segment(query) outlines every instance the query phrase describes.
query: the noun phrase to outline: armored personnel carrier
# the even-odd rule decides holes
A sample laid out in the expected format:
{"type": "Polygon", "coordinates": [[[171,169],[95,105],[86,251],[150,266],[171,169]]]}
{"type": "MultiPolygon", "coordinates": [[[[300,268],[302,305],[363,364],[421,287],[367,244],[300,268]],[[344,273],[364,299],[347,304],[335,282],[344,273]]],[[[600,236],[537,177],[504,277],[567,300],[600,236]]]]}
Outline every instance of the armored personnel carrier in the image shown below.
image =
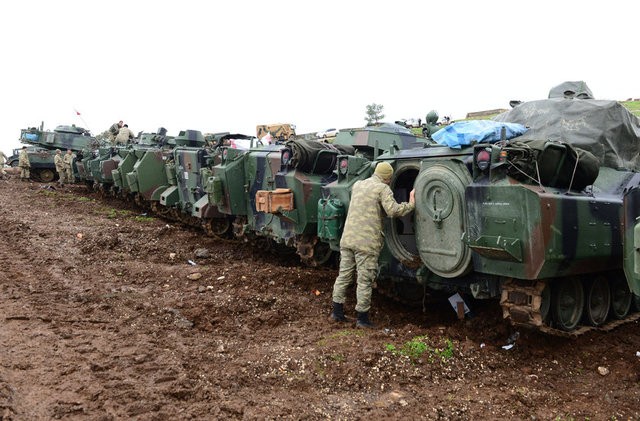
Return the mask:
{"type": "MultiPolygon", "coordinates": [[[[398,201],[406,201],[412,186],[417,190],[415,215],[386,221],[385,246],[379,264],[381,285],[404,300],[421,302],[425,294],[435,291],[459,292],[478,299],[499,298],[506,318],[517,324],[556,334],[576,335],[593,328],[606,329],[638,317],[632,306],[640,294],[640,224],[636,219],[640,214],[640,137],[638,120],[615,101],[596,100],[569,88],[552,90],[563,94],[543,100],[524,103],[496,118],[501,122],[521,123],[530,128],[524,135],[492,144],[476,144],[456,149],[432,144],[422,149],[392,150],[376,159],[389,162],[396,170],[390,184],[398,201]]],[[[340,157],[338,165],[339,179],[324,188],[324,201],[319,206],[319,237],[337,249],[342,221],[348,210],[350,186],[354,179],[368,176],[372,170],[348,157],[340,157]]]]}
{"type": "MultiPolygon", "coordinates": [[[[42,124],[39,128],[33,127],[21,130],[20,141],[25,144],[34,146],[28,147],[27,152],[31,165],[31,176],[42,182],[50,182],[57,178],[57,173],[55,167],[54,160],[55,150],[58,149],[65,151],[69,149],[76,153],[90,147],[97,145],[97,141],[88,131],[81,127],[61,125],[56,127],[53,131],[45,131],[42,124]]],[[[9,160],[9,165],[12,165],[12,156],[9,160]]],[[[17,156],[15,161],[17,166],[17,156]]]]}

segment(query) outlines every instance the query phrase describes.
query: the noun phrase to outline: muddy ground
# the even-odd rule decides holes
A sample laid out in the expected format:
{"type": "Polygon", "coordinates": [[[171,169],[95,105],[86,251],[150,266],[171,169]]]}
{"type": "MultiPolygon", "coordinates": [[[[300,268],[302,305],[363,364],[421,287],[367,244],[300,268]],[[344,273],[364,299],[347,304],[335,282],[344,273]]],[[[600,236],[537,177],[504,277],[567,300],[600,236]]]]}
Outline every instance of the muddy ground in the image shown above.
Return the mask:
{"type": "MultiPolygon", "coordinates": [[[[475,317],[460,322],[447,302],[429,303],[427,310],[406,308],[375,292],[372,318],[379,328],[368,332],[328,322],[335,268],[308,269],[289,257],[280,257],[243,242],[215,240],[194,229],[141,215],[139,210],[114,199],[104,200],[80,185],[53,190],[51,185],[0,180],[0,233],[4,241],[0,249],[0,420],[69,419],[105,420],[256,419],[592,419],[640,419],[640,331],[637,321],[608,332],[591,332],[577,339],[556,338],[513,329],[503,321],[496,301],[474,307],[475,317]],[[520,334],[512,349],[502,349],[516,331],[520,334]],[[196,257],[196,249],[207,249],[210,257],[196,257]]],[[[353,299],[345,305],[353,313],[353,299]]]]}

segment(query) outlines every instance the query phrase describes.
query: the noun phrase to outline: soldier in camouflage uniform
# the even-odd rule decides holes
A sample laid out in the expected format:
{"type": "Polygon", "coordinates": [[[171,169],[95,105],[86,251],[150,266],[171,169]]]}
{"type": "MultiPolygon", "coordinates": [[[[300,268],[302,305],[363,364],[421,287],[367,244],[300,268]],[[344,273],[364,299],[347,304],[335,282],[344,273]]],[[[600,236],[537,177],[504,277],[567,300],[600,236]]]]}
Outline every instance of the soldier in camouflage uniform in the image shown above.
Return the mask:
{"type": "Polygon", "coordinates": [[[124,124],[124,126],[120,128],[118,133],[116,137],[115,138],[113,143],[117,145],[125,145],[129,144],[131,139],[135,137],[134,133],[130,130],[127,124],[124,124]]]}
{"type": "Polygon", "coordinates": [[[65,169],[63,159],[63,157],[60,149],[56,149],[54,159],[54,164],[57,172],[59,176],[59,184],[60,186],[64,186],[65,178],[65,169]]]}
{"type": "Polygon", "coordinates": [[[0,178],[4,178],[6,175],[6,171],[4,170],[4,166],[6,162],[7,158],[3,151],[0,150],[0,178]]]}
{"type": "Polygon", "coordinates": [[[73,156],[72,152],[69,148],[63,158],[65,177],[66,182],[70,183],[74,183],[74,178],[72,168],[73,156]]]}
{"type": "Polygon", "coordinates": [[[29,181],[30,177],[30,163],[29,158],[27,152],[27,147],[23,146],[19,154],[18,166],[20,167],[21,171],[20,176],[22,181],[29,181]]]}
{"type": "Polygon", "coordinates": [[[123,122],[121,119],[119,122],[112,124],[108,130],[109,140],[112,144],[115,142],[115,139],[119,132],[120,128],[124,127],[123,126],[123,122]]]}
{"type": "Polygon", "coordinates": [[[349,210],[340,244],[341,257],[339,273],[335,281],[333,291],[333,310],[330,317],[335,321],[346,321],[343,307],[346,297],[346,290],[353,281],[353,275],[357,270],[357,298],[356,311],[358,316],[356,327],[372,328],[373,324],[369,321],[368,314],[371,303],[372,286],[376,276],[378,263],[378,257],[383,245],[383,236],[382,232],[384,216],[393,217],[404,216],[415,209],[414,189],[411,192],[409,202],[396,203],[389,185],[394,170],[388,162],[382,162],[377,165],[373,175],[368,179],[356,182],[353,187],[349,210]]]}

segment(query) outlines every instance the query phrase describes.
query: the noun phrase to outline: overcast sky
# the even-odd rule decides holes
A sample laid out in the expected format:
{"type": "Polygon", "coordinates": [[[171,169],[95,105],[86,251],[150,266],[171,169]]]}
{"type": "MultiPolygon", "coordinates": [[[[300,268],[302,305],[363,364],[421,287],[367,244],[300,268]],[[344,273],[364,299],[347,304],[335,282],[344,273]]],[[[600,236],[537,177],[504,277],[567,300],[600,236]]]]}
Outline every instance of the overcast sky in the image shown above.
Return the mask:
{"type": "Polygon", "coordinates": [[[637,0],[594,2],[568,0],[506,1],[331,1],[229,1],[11,0],[0,3],[1,99],[0,148],[8,154],[18,145],[20,129],[45,123],[46,128],[75,123],[98,134],[122,118],[134,132],[152,132],[162,125],[173,135],[184,129],[255,134],[256,124],[291,122],[297,125],[299,133],[364,125],[366,104],[383,104],[387,121],[424,116],[432,109],[456,119],[465,117],[466,112],[507,107],[510,99],[533,100],[545,98],[551,87],[568,80],[585,80],[597,99],[623,99],[640,97],[638,46],[640,30],[640,4],[637,0]]]}

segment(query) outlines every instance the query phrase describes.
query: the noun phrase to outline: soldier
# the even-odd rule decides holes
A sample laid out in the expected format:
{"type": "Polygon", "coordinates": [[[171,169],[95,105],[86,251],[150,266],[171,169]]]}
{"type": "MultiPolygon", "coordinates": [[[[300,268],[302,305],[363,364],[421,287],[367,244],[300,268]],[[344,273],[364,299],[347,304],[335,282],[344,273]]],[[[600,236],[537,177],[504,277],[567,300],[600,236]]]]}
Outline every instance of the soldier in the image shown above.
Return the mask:
{"type": "Polygon", "coordinates": [[[73,155],[72,151],[69,148],[63,158],[64,169],[65,175],[65,181],[68,183],[72,183],[74,182],[74,178],[72,169],[73,155]]]}
{"type": "Polygon", "coordinates": [[[59,176],[59,184],[61,187],[64,186],[65,178],[65,168],[62,154],[60,149],[56,149],[54,158],[54,162],[56,169],[57,172],[59,176]]]}
{"type": "Polygon", "coordinates": [[[115,144],[118,145],[125,145],[129,143],[129,141],[135,137],[134,133],[129,129],[127,124],[124,124],[124,126],[120,128],[118,134],[115,139],[115,144]]]}
{"type": "Polygon", "coordinates": [[[121,120],[117,123],[113,123],[115,124],[111,125],[108,131],[109,133],[109,141],[113,144],[115,141],[117,135],[118,135],[119,131],[123,126],[123,121],[121,120]]]}
{"type": "Polygon", "coordinates": [[[1,178],[5,178],[6,174],[6,171],[4,170],[4,166],[6,162],[7,158],[3,151],[0,150],[0,176],[1,178]]]}
{"type": "Polygon", "coordinates": [[[20,176],[22,181],[29,181],[30,177],[30,163],[29,158],[27,152],[27,147],[23,146],[19,154],[19,158],[18,165],[21,170],[20,176]]]}
{"type": "Polygon", "coordinates": [[[333,293],[333,310],[330,317],[335,321],[342,322],[347,320],[344,315],[343,305],[346,298],[346,291],[349,285],[353,283],[353,275],[357,270],[357,298],[356,311],[358,316],[356,326],[364,328],[374,328],[373,324],[369,321],[368,314],[371,303],[372,285],[376,277],[378,262],[378,257],[383,245],[382,227],[384,214],[389,217],[395,217],[404,216],[415,209],[415,189],[410,192],[409,202],[396,203],[389,185],[394,170],[388,162],[381,162],[376,167],[373,175],[368,179],[359,181],[354,184],[348,213],[340,244],[341,258],[339,272],[334,284],[333,293]]]}

